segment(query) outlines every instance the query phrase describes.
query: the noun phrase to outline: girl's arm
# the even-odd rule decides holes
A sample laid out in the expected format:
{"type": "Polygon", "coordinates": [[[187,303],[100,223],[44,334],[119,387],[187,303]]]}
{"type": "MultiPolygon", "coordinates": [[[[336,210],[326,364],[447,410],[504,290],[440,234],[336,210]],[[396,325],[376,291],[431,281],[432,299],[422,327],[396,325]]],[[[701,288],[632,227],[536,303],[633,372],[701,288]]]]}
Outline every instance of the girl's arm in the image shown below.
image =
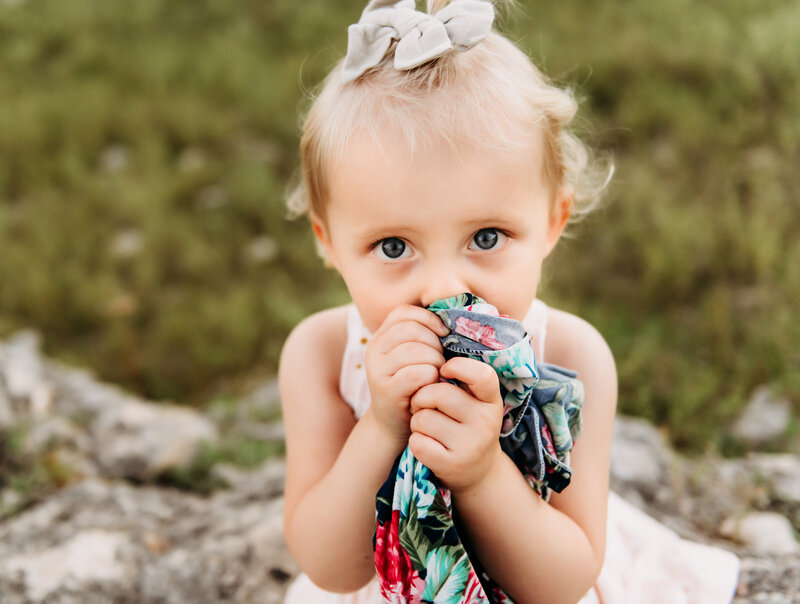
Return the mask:
{"type": "Polygon", "coordinates": [[[348,592],[360,588],[375,575],[372,541],[375,528],[375,494],[386,479],[393,462],[406,445],[408,436],[408,399],[421,385],[438,380],[438,368],[443,362],[440,343],[433,330],[447,331],[438,318],[424,309],[407,307],[391,314],[373,337],[367,349],[367,363],[373,402],[361,421],[356,421],[350,408],[339,396],[341,361],[346,341],[346,308],[333,309],[310,317],[297,326],[285,343],[280,362],[279,379],[287,446],[287,474],[284,515],[284,530],[287,544],[300,565],[314,583],[329,591],[348,592]]]}
{"type": "MultiPolygon", "coordinates": [[[[548,505],[528,485],[511,460],[497,447],[481,457],[492,459],[490,469],[471,484],[458,484],[463,470],[454,474],[453,503],[469,540],[490,576],[517,602],[575,603],[590,589],[600,571],[604,557],[610,444],[617,393],[614,361],[604,340],[590,325],[571,315],[553,310],[548,326],[548,361],[577,370],[587,392],[583,408],[584,428],[571,454],[572,482],[560,495],[554,493],[548,505]]],[[[431,434],[432,439],[410,439],[412,443],[427,449],[413,452],[439,475],[446,475],[451,468],[458,469],[459,449],[454,443],[451,449],[437,460],[436,434],[431,434]],[[429,463],[425,461],[426,453],[432,456],[429,463]]],[[[475,407],[483,411],[491,405],[489,396],[478,394],[485,387],[477,383],[471,388],[476,395],[475,407]]],[[[456,428],[442,421],[440,429],[430,418],[424,422],[446,438],[454,438],[456,428]]],[[[477,380],[477,366],[471,377],[465,373],[462,380],[477,380]]]]}
{"type": "Polygon", "coordinates": [[[374,574],[372,555],[372,537],[374,530],[374,497],[402,446],[384,439],[368,413],[358,424],[350,408],[338,395],[339,371],[346,338],[346,309],[338,308],[314,315],[297,326],[286,341],[281,355],[279,379],[287,446],[287,472],[284,515],[284,530],[287,544],[301,567],[317,585],[330,591],[353,591],[366,584],[374,574]]]}

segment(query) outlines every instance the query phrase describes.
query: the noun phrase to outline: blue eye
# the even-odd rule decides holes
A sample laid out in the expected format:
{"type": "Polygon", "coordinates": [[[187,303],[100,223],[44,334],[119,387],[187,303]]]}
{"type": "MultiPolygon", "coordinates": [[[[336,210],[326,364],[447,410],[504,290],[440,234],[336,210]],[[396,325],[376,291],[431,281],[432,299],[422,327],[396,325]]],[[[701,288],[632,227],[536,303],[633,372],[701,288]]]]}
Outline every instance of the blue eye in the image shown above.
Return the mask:
{"type": "Polygon", "coordinates": [[[470,249],[489,250],[493,249],[503,242],[507,236],[496,229],[490,228],[479,230],[473,237],[469,247],[470,249]]]}
{"type": "Polygon", "coordinates": [[[405,257],[410,250],[404,241],[395,237],[392,237],[381,240],[375,248],[376,254],[383,259],[395,260],[405,257]]]}

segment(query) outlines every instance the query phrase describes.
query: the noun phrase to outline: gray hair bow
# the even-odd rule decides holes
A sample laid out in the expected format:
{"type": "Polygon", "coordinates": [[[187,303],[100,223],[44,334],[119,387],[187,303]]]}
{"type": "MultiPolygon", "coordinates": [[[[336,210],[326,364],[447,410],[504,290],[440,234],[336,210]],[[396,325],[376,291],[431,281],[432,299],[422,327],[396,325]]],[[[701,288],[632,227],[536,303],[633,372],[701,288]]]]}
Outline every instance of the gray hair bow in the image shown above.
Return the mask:
{"type": "Polygon", "coordinates": [[[365,9],[358,23],[348,27],[348,49],[341,76],[344,82],[352,81],[382,60],[393,40],[398,40],[394,55],[394,65],[397,70],[407,70],[425,63],[454,48],[462,51],[471,48],[486,37],[490,31],[494,16],[494,8],[491,2],[483,0],[454,0],[434,15],[415,11],[415,0],[372,0],[365,9]]]}

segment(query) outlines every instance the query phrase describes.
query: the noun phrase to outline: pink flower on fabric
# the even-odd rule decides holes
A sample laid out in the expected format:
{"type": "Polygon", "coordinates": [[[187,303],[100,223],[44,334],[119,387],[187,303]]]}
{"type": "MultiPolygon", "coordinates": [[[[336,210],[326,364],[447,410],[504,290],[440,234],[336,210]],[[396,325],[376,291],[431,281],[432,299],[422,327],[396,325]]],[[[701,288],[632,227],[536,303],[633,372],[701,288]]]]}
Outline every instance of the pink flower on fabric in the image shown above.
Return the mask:
{"type": "Polygon", "coordinates": [[[474,568],[470,567],[468,579],[467,583],[461,603],[464,604],[482,604],[486,602],[487,598],[485,593],[474,568]]]}
{"type": "Polygon", "coordinates": [[[493,591],[494,601],[500,604],[513,604],[513,602],[508,595],[499,588],[494,588],[493,591]]]}
{"type": "Polygon", "coordinates": [[[494,350],[501,350],[504,346],[496,340],[496,334],[495,329],[488,325],[485,325],[476,320],[473,320],[463,316],[458,316],[455,321],[455,332],[482,344],[494,350]]]}
{"type": "Polygon", "coordinates": [[[376,568],[380,581],[381,593],[384,601],[400,604],[419,604],[424,586],[424,582],[413,568],[410,558],[399,542],[399,532],[400,510],[392,510],[392,521],[377,525],[376,532],[374,558],[376,568]]]}
{"type": "Polygon", "coordinates": [[[443,486],[439,488],[439,493],[443,499],[445,506],[449,509],[451,505],[451,493],[449,489],[443,486]]]}
{"type": "Polygon", "coordinates": [[[381,584],[381,591],[382,601],[391,604],[421,604],[421,596],[424,590],[425,582],[415,571],[409,593],[409,585],[406,585],[401,582],[397,582],[390,585],[385,583],[381,584]]]}
{"type": "Polygon", "coordinates": [[[545,425],[541,425],[541,429],[542,443],[547,452],[553,457],[557,457],[556,452],[549,427],[545,425]]]}

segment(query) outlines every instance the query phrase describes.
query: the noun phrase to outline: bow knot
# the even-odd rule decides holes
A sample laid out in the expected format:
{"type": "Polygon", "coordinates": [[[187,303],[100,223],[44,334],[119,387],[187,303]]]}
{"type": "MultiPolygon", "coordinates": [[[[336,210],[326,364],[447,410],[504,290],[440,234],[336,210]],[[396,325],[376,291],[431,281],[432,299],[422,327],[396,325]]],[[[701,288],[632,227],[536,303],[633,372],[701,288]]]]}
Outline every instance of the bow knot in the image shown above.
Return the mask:
{"type": "Polygon", "coordinates": [[[394,67],[399,70],[407,70],[416,67],[442,55],[452,49],[467,50],[485,38],[490,31],[494,16],[493,4],[484,0],[455,0],[434,15],[415,11],[415,0],[372,0],[363,12],[359,22],[348,27],[348,51],[343,65],[342,78],[344,82],[352,81],[382,60],[394,40],[398,41],[394,54],[394,67]]]}

